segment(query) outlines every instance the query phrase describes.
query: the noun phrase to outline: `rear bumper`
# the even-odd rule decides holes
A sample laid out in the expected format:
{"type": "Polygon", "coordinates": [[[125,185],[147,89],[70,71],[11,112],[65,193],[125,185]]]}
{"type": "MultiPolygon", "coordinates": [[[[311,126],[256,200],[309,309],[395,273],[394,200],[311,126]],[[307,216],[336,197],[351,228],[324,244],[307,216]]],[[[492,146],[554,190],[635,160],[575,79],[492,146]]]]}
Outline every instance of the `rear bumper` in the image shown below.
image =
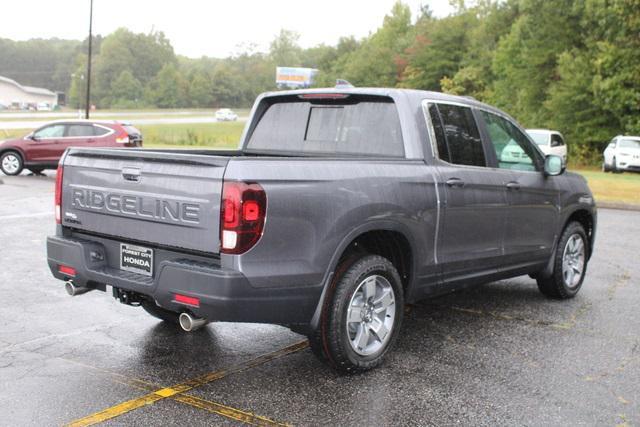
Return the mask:
{"type": "Polygon", "coordinates": [[[47,238],[47,255],[49,267],[53,275],[60,280],[73,280],[77,285],[104,290],[106,285],[129,291],[136,292],[156,301],[159,306],[177,312],[189,312],[212,321],[248,322],[282,324],[308,324],[313,315],[322,290],[318,287],[272,288],[254,288],[240,272],[222,268],[217,260],[156,248],[155,275],[151,277],[121,270],[113,266],[115,260],[119,259],[116,253],[119,242],[102,238],[90,239],[73,237],[51,236],[47,238]],[[174,301],[175,293],[196,297],[201,301],[199,307],[188,306],[174,301]],[[59,272],[60,265],[71,267],[76,271],[74,278],[59,272]]]}

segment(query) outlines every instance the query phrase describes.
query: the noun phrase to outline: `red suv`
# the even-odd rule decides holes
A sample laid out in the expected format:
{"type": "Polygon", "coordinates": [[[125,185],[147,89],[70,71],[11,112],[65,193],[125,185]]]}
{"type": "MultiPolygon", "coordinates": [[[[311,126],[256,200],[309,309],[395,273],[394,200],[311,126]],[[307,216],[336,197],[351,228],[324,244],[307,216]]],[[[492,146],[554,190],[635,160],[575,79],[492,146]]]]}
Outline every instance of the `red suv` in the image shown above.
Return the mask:
{"type": "Polygon", "coordinates": [[[79,121],[59,121],[50,123],[34,131],[20,139],[7,140],[0,143],[0,170],[7,175],[17,175],[26,168],[37,174],[46,169],[55,169],[61,156],[66,148],[74,146],[97,147],[142,147],[142,136],[139,130],[128,124],[112,121],[79,121]]]}

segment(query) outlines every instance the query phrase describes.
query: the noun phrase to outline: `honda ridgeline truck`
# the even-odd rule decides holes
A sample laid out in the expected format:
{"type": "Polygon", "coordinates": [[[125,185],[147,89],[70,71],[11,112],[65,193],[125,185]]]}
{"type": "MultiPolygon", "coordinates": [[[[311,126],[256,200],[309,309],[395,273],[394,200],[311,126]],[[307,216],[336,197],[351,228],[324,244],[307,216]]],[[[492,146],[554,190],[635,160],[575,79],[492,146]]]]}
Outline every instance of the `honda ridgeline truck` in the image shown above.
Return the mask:
{"type": "Polygon", "coordinates": [[[543,295],[561,299],[574,297],[582,285],[595,240],[596,216],[595,202],[583,176],[565,172],[561,157],[544,155],[516,122],[502,111],[472,99],[416,90],[337,88],[266,93],[257,98],[236,151],[69,148],[59,163],[55,193],[56,235],[47,239],[48,263],[54,276],[64,282],[71,295],[111,287],[114,297],[191,331],[211,321],[255,322],[285,325],[308,336],[314,353],[340,371],[362,371],[378,365],[397,338],[403,318],[403,304],[473,285],[526,274],[535,279],[543,295]],[[520,148],[518,157],[501,155],[515,145],[520,148]]]}

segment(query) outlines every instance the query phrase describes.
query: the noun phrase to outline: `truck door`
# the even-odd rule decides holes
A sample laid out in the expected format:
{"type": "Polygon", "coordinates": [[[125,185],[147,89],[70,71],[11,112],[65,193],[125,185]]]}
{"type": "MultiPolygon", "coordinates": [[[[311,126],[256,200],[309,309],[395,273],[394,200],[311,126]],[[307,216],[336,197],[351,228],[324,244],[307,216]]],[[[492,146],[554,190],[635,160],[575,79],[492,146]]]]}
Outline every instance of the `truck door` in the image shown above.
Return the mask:
{"type": "Polygon", "coordinates": [[[444,196],[441,205],[441,215],[437,251],[438,262],[442,269],[442,280],[446,282],[471,279],[496,272],[503,255],[503,236],[508,207],[504,176],[487,167],[487,157],[472,110],[465,106],[438,102],[428,103],[428,117],[432,123],[430,132],[437,143],[435,149],[437,153],[436,165],[439,175],[439,193],[444,196]]]}
{"type": "Polygon", "coordinates": [[[487,111],[480,111],[479,114],[494,151],[498,169],[511,175],[506,185],[509,207],[504,236],[505,263],[515,267],[548,259],[554,244],[558,218],[559,191],[554,177],[546,177],[543,172],[543,157],[519,128],[507,118],[487,111]]]}

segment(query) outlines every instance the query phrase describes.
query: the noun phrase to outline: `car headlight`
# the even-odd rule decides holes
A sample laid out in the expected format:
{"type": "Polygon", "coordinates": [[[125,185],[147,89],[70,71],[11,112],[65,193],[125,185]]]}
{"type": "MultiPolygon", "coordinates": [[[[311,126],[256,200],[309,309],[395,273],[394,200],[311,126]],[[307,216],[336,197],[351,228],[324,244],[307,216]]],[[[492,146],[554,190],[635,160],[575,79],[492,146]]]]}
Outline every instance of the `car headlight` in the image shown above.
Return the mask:
{"type": "Polygon", "coordinates": [[[627,153],[619,153],[620,156],[629,156],[629,154],[627,153]]]}

